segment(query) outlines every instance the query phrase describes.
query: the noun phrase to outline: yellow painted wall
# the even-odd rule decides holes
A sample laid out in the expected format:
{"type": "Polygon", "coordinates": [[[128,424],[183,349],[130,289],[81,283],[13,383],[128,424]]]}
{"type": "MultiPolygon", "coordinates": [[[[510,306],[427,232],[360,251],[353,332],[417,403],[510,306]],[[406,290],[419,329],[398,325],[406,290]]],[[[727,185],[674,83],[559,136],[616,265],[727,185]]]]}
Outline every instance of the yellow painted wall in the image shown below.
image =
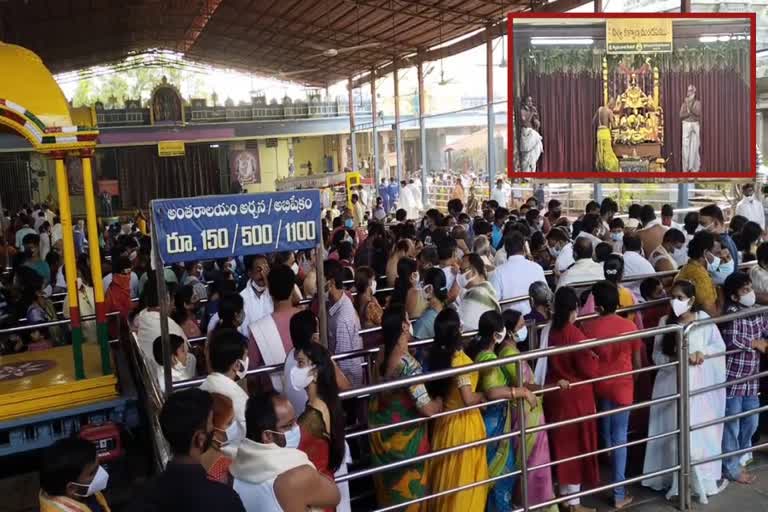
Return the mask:
{"type": "Polygon", "coordinates": [[[277,147],[266,147],[266,140],[259,140],[258,145],[261,174],[261,183],[249,185],[245,187],[248,193],[268,192],[275,191],[275,179],[287,177],[288,173],[288,139],[279,139],[277,147]]]}
{"type": "Polygon", "coordinates": [[[324,152],[325,148],[324,141],[322,136],[316,137],[301,137],[293,144],[296,166],[296,176],[305,176],[307,173],[307,168],[301,166],[311,161],[313,174],[317,174],[325,172],[324,152]]]}

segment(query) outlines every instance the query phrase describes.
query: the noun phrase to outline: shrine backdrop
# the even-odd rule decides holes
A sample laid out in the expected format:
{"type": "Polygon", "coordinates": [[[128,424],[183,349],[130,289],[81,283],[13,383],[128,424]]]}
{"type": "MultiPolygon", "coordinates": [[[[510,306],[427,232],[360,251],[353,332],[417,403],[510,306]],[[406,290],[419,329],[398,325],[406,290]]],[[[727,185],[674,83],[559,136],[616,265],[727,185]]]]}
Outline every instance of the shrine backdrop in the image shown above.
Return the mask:
{"type": "MultiPolygon", "coordinates": [[[[695,85],[702,103],[701,144],[702,150],[702,172],[732,172],[750,169],[751,152],[749,144],[750,94],[749,47],[745,42],[738,41],[715,46],[699,46],[692,48],[680,48],[669,54],[634,56],[628,60],[632,68],[640,68],[647,57],[660,71],[660,94],[664,117],[665,140],[662,150],[669,171],[681,171],[681,127],[679,112],[688,84],[695,85]]],[[[566,49],[548,48],[531,50],[519,60],[521,95],[516,102],[516,111],[522,98],[528,95],[533,97],[541,118],[541,132],[545,147],[539,170],[544,172],[594,171],[595,133],[594,114],[602,103],[602,78],[601,69],[603,54],[592,49],[566,49]]],[[[627,86],[627,75],[613,71],[609,76],[609,94],[613,97],[627,86]]],[[[640,75],[637,84],[649,95],[653,92],[651,75],[640,75]]],[[[616,70],[616,57],[609,56],[609,69],[616,70]]]]}
{"type": "Polygon", "coordinates": [[[123,207],[145,208],[150,200],[164,198],[189,197],[220,193],[219,168],[215,152],[210,149],[209,144],[187,144],[185,148],[185,156],[159,158],[157,146],[145,146],[119,149],[117,153],[121,199],[123,207]]]}

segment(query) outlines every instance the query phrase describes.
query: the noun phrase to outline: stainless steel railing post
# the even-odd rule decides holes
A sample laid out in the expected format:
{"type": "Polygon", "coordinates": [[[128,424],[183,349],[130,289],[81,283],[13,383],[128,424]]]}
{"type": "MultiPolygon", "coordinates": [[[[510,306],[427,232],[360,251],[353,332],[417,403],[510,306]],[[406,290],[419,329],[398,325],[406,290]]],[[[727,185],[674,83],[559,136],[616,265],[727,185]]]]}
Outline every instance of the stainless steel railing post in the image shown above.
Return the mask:
{"type": "Polygon", "coordinates": [[[679,502],[679,509],[686,512],[690,506],[689,486],[691,465],[689,445],[690,439],[690,416],[689,405],[690,401],[689,390],[689,356],[688,337],[689,329],[681,327],[676,333],[678,349],[678,386],[679,390],[678,409],[678,422],[679,428],[678,453],[680,469],[678,486],[679,502]]]}
{"type": "MultiPolygon", "coordinates": [[[[520,397],[517,401],[519,424],[519,441],[518,449],[520,452],[520,468],[521,472],[520,491],[523,509],[526,512],[529,510],[528,490],[528,474],[526,452],[526,408],[528,405],[524,398],[520,397]]],[[[517,371],[517,382],[515,385],[520,388],[525,387],[524,372],[523,365],[528,363],[524,361],[516,361],[517,371]]]]}

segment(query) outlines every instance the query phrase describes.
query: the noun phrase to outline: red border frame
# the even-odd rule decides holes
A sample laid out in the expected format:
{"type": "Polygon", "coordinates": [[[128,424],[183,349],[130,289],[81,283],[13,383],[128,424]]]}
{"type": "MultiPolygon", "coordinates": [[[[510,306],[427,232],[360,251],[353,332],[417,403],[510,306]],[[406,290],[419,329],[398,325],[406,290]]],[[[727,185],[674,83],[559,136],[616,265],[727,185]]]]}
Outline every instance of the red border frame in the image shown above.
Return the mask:
{"type": "Polygon", "coordinates": [[[608,181],[620,181],[626,179],[684,179],[688,180],[705,179],[756,179],[757,154],[753,149],[751,156],[751,167],[749,172],[715,172],[707,171],[695,173],[681,172],[644,172],[634,173],[578,172],[514,172],[514,155],[511,149],[514,138],[512,118],[515,98],[510,92],[514,82],[514,46],[513,27],[515,18],[553,19],[566,18],[596,19],[617,18],[663,18],[684,19],[701,18],[724,19],[746,19],[750,21],[751,73],[750,107],[751,111],[749,148],[756,148],[756,12],[736,13],[547,13],[525,12],[523,13],[511,13],[507,15],[508,53],[508,91],[507,120],[508,130],[507,173],[511,179],[545,179],[592,178],[608,181]]]}

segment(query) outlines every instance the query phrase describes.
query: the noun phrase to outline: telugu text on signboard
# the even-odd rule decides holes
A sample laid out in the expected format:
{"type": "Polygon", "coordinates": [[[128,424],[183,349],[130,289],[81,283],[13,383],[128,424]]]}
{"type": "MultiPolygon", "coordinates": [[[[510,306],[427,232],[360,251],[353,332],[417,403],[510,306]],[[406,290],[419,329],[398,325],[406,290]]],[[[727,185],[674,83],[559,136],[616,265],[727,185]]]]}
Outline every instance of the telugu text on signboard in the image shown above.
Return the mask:
{"type": "Polygon", "coordinates": [[[606,22],[606,49],[608,54],[666,53],[672,52],[673,46],[672,18],[618,19],[608,18],[606,22]]]}
{"type": "Polygon", "coordinates": [[[321,234],[320,217],[322,208],[319,190],[303,190],[299,191],[155,200],[151,206],[161,259],[165,263],[224,258],[232,256],[299,250],[313,248],[318,244],[321,234]]]}

